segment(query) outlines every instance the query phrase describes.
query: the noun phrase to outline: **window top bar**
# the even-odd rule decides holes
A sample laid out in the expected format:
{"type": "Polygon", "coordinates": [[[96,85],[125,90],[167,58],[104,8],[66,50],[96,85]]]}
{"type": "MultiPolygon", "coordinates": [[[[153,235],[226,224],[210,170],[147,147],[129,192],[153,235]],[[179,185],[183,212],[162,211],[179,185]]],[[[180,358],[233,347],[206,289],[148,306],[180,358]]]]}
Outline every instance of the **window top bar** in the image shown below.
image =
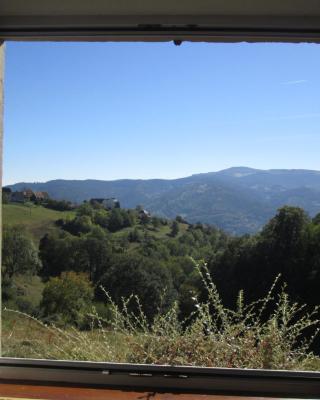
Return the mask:
{"type": "Polygon", "coordinates": [[[144,24],[134,27],[129,26],[125,27],[43,27],[4,27],[0,22],[0,40],[44,41],[96,41],[109,42],[154,42],[177,41],[206,42],[282,42],[300,43],[303,42],[320,43],[320,29],[300,29],[250,28],[244,28],[184,26],[168,26],[148,24],[144,24]]]}
{"type": "Polygon", "coordinates": [[[180,40],[222,42],[257,41],[320,42],[320,2],[316,0],[270,0],[266,1],[256,0],[247,0],[239,2],[239,0],[187,0],[176,2],[169,0],[93,0],[89,2],[85,0],[58,0],[54,2],[39,0],[0,0],[0,39],[7,40],[71,40],[128,41],[157,41],[180,40]]]}

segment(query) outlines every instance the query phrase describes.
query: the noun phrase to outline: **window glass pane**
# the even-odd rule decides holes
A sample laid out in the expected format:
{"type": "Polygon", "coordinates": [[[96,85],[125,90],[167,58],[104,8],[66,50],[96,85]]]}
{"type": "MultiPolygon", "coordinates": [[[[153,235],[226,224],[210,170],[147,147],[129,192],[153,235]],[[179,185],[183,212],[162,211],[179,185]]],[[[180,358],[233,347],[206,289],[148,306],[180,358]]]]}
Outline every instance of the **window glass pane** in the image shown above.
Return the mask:
{"type": "Polygon", "coordinates": [[[3,356],[219,367],[320,370],[320,342],[317,336],[320,274],[320,204],[319,121],[320,55],[318,46],[311,44],[184,44],[175,47],[172,43],[7,43],[6,53],[2,276],[3,320],[3,356]]]}

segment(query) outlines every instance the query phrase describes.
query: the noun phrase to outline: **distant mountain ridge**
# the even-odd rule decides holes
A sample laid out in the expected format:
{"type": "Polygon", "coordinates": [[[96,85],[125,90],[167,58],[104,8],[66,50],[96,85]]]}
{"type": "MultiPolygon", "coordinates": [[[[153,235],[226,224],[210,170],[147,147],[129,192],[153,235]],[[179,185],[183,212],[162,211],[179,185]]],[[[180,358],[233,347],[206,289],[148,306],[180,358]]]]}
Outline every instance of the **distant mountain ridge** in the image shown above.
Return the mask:
{"type": "Polygon", "coordinates": [[[63,199],[78,203],[94,197],[114,197],[118,198],[122,206],[130,208],[140,204],[153,213],[159,215],[170,218],[181,215],[190,222],[200,222],[213,224],[231,233],[239,234],[257,232],[274,213],[276,209],[285,204],[303,207],[312,216],[320,212],[320,171],[297,169],[284,169],[262,170],[245,167],[233,167],[221,171],[197,174],[188,177],[170,180],[162,179],[152,179],[144,180],[124,179],[111,181],[95,180],[53,180],[43,183],[20,182],[13,185],[7,185],[13,190],[21,190],[26,187],[36,191],[47,191],[52,198],[63,199]]]}

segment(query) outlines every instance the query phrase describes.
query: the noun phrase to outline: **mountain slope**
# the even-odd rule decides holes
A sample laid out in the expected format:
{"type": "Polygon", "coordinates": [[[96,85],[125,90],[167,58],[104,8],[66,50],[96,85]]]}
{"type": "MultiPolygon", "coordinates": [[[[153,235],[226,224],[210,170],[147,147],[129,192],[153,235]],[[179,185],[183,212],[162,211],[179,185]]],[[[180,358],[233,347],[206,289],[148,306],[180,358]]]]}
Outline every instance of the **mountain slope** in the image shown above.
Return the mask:
{"type": "Polygon", "coordinates": [[[18,183],[10,186],[12,190],[20,190],[24,188],[48,192],[50,196],[56,199],[64,199],[79,203],[94,197],[115,197],[119,199],[123,207],[132,208],[139,204],[156,214],[171,218],[179,214],[191,222],[201,222],[214,224],[223,229],[236,234],[255,232],[273,215],[276,209],[285,204],[301,206],[313,216],[320,211],[320,171],[302,170],[261,170],[244,167],[234,167],[220,171],[193,175],[189,177],[172,180],[157,179],[145,180],[118,180],[112,181],[90,180],[55,180],[44,183],[18,183]]]}

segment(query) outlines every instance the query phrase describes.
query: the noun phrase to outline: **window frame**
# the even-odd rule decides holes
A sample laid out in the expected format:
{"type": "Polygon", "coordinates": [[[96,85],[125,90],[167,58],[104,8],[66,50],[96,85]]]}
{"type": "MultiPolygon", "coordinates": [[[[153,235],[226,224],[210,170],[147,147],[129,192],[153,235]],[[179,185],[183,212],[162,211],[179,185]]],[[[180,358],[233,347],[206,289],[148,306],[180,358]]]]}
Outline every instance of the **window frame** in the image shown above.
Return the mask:
{"type": "MultiPolygon", "coordinates": [[[[14,383],[18,382],[67,386],[72,385],[92,387],[96,386],[114,388],[132,388],[162,391],[204,393],[269,396],[287,396],[317,398],[320,392],[320,372],[259,370],[224,368],[206,368],[202,367],[124,364],[104,362],[61,361],[9,358],[0,358],[0,382],[14,383]]],[[[257,41],[302,42],[320,42],[320,29],[278,29],[272,28],[268,29],[208,28],[204,29],[185,27],[179,28],[148,25],[142,27],[117,29],[95,29],[67,27],[54,29],[50,28],[28,28],[17,25],[15,29],[2,29],[0,20],[0,124],[1,180],[2,177],[3,97],[4,44],[6,40],[69,41],[165,41],[172,40],[179,45],[181,40],[219,42],[257,41]]],[[[0,210],[0,228],[2,226],[0,210]]]]}
{"type": "Polygon", "coordinates": [[[9,358],[0,358],[0,382],[21,383],[28,384],[91,387],[99,387],[119,389],[130,389],[148,391],[182,393],[216,394],[244,396],[253,396],[309,398],[319,398],[320,378],[320,372],[289,371],[224,368],[215,368],[182,366],[150,365],[100,362],[80,361],[63,361],[9,358]]]}

